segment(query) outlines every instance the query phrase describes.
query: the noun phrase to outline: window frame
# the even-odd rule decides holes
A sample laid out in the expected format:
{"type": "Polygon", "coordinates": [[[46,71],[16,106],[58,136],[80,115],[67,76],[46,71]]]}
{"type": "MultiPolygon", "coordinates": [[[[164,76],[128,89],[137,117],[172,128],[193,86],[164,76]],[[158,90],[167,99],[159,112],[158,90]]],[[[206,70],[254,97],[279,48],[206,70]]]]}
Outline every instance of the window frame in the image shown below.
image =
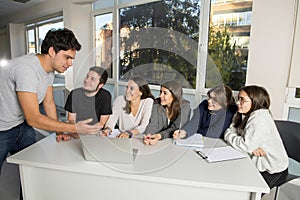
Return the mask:
{"type": "MultiPolygon", "coordinates": [[[[113,49],[112,55],[113,63],[113,69],[112,78],[109,78],[108,83],[110,84],[123,85],[127,83],[119,80],[119,58],[118,60],[120,54],[119,49],[119,31],[114,31],[119,29],[119,9],[124,8],[131,6],[141,5],[143,4],[156,2],[161,0],[140,0],[136,1],[117,5],[115,2],[114,7],[111,7],[92,11],[93,31],[94,36],[93,43],[93,47],[95,47],[96,43],[95,39],[96,37],[95,17],[103,14],[112,13],[113,15],[113,22],[115,21],[118,23],[113,23],[113,45],[112,49],[113,49]]],[[[196,95],[197,101],[201,101],[203,95],[204,97],[209,88],[204,88],[205,84],[203,78],[199,78],[198,74],[200,73],[205,75],[205,69],[206,59],[204,62],[200,62],[198,58],[206,58],[207,54],[205,50],[206,55],[202,55],[198,48],[197,68],[196,81],[196,85],[195,89],[183,88],[185,94],[191,94],[196,95]],[[200,67],[200,63],[203,66],[204,67],[200,67]]],[[[208,27],[206,27],[206,30],[202,30],[199,34],[199,40],[202,40],[197,44],[204,44],[208,39],[208,27]]],[[[199,27],[203,23],[209,24],[209,17],[205,17],[207,19],[203,19],[205,14],[204,16],[201,11],[200,23],[199,27]]],[[[206,0],[201,0],[201,5],[205,4],[209,6],[205,10],[206,13],[209,13],[209,8],[210,2],[204,1],[206,0]]],[[[150,88],[155,90],[159,90],[160,88],[159,86],[150,84],[150,88]]]]}
{"type": "Polygon", "coordinates": [[[300,107],[300,98],[296,98],[295,96],[296,92],[296,88],[288,87],[286,90],[286,98],[285,102],[283,106],[283,117],[284,119],[288,119],[289,118],[290,108],[295,108],[299,109],[300,107]]]}
{"type": "Polygon", "coordinates": [[[29,47],[28,43],[29,39],[28,36],[28,32],[29,30],[33,30],[34,32],[35,53],[38,53],[39,39],[39,27],[52,23],[63,22],[63,16],[62,12],[59,12],[57,13],[43,17],[30,21],[25,24],[25,33],[26,49],[26,53],[29,53],[29,47]]]}

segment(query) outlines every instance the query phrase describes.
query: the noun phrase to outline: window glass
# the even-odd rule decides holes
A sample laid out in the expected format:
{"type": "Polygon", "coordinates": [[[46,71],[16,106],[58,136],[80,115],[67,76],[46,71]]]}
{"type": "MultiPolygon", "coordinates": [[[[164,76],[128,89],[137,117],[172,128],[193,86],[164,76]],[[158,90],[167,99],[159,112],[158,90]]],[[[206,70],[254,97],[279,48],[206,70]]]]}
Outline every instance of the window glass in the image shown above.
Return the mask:
{"type": "Polygon", "coordinates": [[[27,47],[28,49],[27,48],[28,53],[34,53],[36,52],[35,39],[34,29],[31,29],[27,31],[27,47]]]}
{"type": "Polygon", "coordinates": [[[132,74],[138,74],[144,76],[150,84],[159,84],[164,81],[169,80],[179,80],[185,88],[195,88],[196,84],[197,57],[198,51],[199,29],[200,1],[192,0],[167,0],[123,8],[119,10],[120,18],[120,51],[119,78],[126,81],[132,74]]]}
{"type": "Polygon", "coordinates": [[[26,35],[27,35],[26,39],[27,49],[27,53],[40,53],[41,51],[41,46],[42,42],[45,37],[47,32],[52,29],[55,29],[64,28],[63,19],[61,15],[59,14],[55,14],[51,16],[53,17],[46,17],[42,19],[31,22],[26,25],[26,35]]]}
{"type": "Polygon", "coordinates": [[[62,21],[60,22],[50,23],[42,25],[37,27],[38,29],[38,52],[42,51],[41,50],[41,46],[42,42],[45,37],[47,32],[52,29],[57,29],[65,27],[63,26],[63,22],[62,21]]]}
{"type": "MultiPolygon", "coordinates": [[[[210,88],[223,83],[229,85],[234,91],[244,86],[246,77],[248,58],[248,53],[252,15],[252,0],[216,0],[206,1],[202,6],[200,0],[165,0],[131,6],[123,7],[119,3],[119,17],[115,18],[119,28],[119,43],[116,49],[112,49],[112,13],[95,16],[96,20],[96,31],[95,35],[96,45],[96,64],[101,66],[104,62],[109,69],[110,77],[112,77],[112,51],[120,57],[116,57],[118,66],[113,67],[118,70],[116,80],[126,80],[132,75],[137,74],[144,76],[150,84],[158,84],[169,79],[181,81],[184,88],[193,88],[201,91],[205,88],[210,88]]],[[[118,1],[119,2],[133,2],[129,0],[118,1]]]]}
{"type": "Polygon", "coordinates": [[[96,25],[96,29],[95,27],[96,33],[96,43],[95,41],[96,49],[95,47],[96,55],[96,64],[97,66],[101,66],[106,68],[110,78],[112,77],[112,38],[113,30],[112,13],[109,13],[105,14],[99,15],[95,17],[96,25]]]}
{"type": "Polygon", "coordinates": [[[40,53],[41,51],[41,45],[44,38],[47,32],[51,29],[55,29],[64,28],[63,20],[62,16],[57,16],[55,17],[51,16],[53,17],[45,18],[29,23],[26,25],[27,43],[27,53],[40,53]]]}
{"type": "Polygon", "coordinates": [[[252,8],[252,0],[211,0],[211,7],[209,28],[208,47],[208,54],[206,66],[206,77],[205,86],[209,88],[221,83],[224,83],[231,87],[233,90],[237,90],[245,85],[247,66],[249,41],[251,24],[252,8]]]}

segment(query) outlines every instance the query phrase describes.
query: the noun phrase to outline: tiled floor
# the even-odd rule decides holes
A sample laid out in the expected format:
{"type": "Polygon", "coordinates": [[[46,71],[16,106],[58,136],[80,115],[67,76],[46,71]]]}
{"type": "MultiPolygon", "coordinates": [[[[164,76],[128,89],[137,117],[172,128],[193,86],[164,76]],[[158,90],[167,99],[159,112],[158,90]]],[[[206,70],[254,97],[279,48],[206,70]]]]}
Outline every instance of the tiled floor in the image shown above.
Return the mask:
{"type": "MultiPolygon", "coordinates": [[[[7,163],[6,160],[4,164],[3,164],[1,173],[0,178],[0,200],[19,200],[19,196],[20,182],[18,165],[7,163]]],[[[45,137],[37,132],[36,139],[37,141],[45,137]]]]}

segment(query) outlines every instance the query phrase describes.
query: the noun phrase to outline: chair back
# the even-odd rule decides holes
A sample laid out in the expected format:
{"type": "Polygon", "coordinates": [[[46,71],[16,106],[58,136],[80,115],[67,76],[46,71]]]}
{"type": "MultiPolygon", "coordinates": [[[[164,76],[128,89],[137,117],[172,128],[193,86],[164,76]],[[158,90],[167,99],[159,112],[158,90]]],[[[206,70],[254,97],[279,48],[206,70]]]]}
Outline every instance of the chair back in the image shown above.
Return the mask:
{"type": "Polygon", "coordinates": [[[278,130],[283,142],[288,155],[288,156],[298,162],[300,162],[300,123],[289,121],[279,120],[275,120],[275,124],[276,124],[278,130]]]}

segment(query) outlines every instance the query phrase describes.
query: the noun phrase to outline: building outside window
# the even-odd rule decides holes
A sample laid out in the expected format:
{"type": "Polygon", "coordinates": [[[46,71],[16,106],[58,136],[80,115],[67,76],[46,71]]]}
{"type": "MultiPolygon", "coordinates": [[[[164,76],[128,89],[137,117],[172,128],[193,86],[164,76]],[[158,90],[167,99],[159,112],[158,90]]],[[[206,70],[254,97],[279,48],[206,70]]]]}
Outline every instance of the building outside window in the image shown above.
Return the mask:
{"type": "Polygon", "coordinates": [[[113,17],[112,13],[105,13],[107,14],[102,14],[95,17],[96,27],[96,36],[95,41],[96,49],[95,47],[96,55],[96,66],[101,66],[106,68],[110,78],[112,78],[112,42],[113,26],[112,17],[113,17]]]}
{"type": "Polygon", "coordinates": [[[245,85],[248,56],[248,51],[250,35],[252,8],[252,0],[212,0],[211,2],[208,44],[208,56],[206,68],[206,79],[205,86],[209,88],[212,87],[221,81],[216,78],[219,74],[222,82],[230,86],[232,89],[237,90],[245,85]]]}

